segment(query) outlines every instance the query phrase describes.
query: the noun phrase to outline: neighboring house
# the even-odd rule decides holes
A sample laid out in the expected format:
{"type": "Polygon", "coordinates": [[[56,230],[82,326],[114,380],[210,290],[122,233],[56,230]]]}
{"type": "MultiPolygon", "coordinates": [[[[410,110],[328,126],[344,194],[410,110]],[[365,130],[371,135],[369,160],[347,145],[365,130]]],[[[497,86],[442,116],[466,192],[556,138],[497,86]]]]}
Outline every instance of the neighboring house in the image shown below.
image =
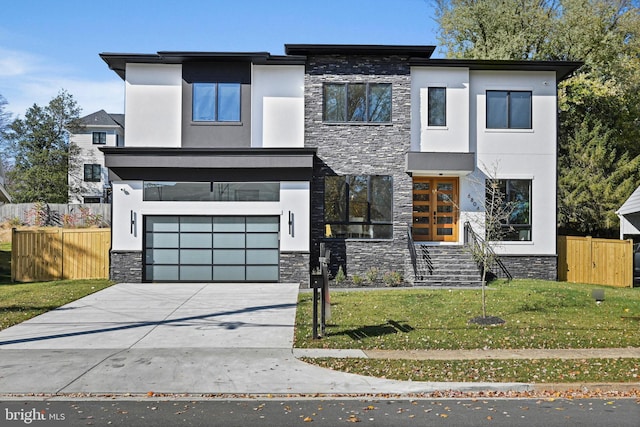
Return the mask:
{"type": "Polygon", "coordinates": [[[9,203],[11,203],[11,198],[8,192],[5,187],[5,171],[0,161],[0,204],[9,203]]]}
{"type": "Polygon", "coordinates": [[[620,220],[620,239],[632,239],[636,241],[640,239],[640,187],[638,187],[616,212],[620,220]]]}
{"type": "Polygon", "coordinates": [[[124,114],[110,114],[101,110],[81,118],[80,120],[84,128],[77,133],[70,135],[70,141],[76,144],[80,150],[78,157],[74,159],[75,164],[70,166],[69,177],[69,203],[110,203],[110,186],[108,178],[108,171],[105,167],[104,155],[98,148],[103,147],[124,147],[124,114]]]}
{"type": "Polygon", "coordinates": [[[102,147],[113,186],[111,278],[118,281],[281,281],[307,283],[310,270],[318,265],[320,243],[331,249],[331,271],[341,266],[349,276],[364,275],[372,268],[401,274],[409,282],[419,282],[410,237],[422,248],[460,248],[464,240],[464,223],[468,221],[482,234],[485,177],[495,176],[510,200],[517,202],[518,209],[504,225],[507,239],[495,248],[515,277],[557,278],[556,224],[557,84],[581,64],[572,62],[492,61],[430,59],[435,46],[325,45],[286,45],[286,56],[263,53],[163,52],[156,54],[100,54],[105,61],[126,83],[126,148],[102,147]]]}

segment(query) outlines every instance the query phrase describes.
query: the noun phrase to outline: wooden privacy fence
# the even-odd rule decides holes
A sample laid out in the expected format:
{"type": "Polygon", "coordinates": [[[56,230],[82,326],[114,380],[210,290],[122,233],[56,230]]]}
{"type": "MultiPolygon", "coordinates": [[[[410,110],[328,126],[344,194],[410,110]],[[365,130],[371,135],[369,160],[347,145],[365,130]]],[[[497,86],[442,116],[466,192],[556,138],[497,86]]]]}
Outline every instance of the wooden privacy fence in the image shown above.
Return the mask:
{"type": "Polygon", "coordinates": [[[109,269],[110,229],[77,229],[47,228],[31,230],[20,230],[13,228],[12,233],[12,248],[11,267],[12,281],[24,282],[58,280],[63,279],[93,279],[109,277],[109,269]]]}
{"type": "Polygon", "coordinates": [[[629,240],[617,240],[586,237],[558,236],[558,277],[560,281],[579,283],[607,285],[621,287],[633,287],[633,242],[629,240]]]}

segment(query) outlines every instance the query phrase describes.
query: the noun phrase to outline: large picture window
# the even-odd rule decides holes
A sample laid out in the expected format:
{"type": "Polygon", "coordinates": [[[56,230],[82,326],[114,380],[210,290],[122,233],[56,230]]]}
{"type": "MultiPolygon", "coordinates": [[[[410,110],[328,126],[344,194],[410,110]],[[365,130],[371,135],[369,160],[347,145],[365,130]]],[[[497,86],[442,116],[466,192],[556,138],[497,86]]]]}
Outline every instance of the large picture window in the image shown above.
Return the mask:
{"type": "Polygon", "coordinates": [[[157,181],[144,181],[143,201],[229,201],[233,202],[252,201],[280,201],[280,182],[179,182],[157,181]]]}
{"type": "Polygon", "coordinates": [[[325,187],[324,200],[325,238],[386,239],[393,239],[393,188],[391,176],[377,175],[352,175],[348,176],[325,176],[325,187]]]}
{"type": "Polygon", "coordinates": [[[193,83],[193,91],[192,120],[198,122],[240,122],[240,103],[241,87],[239,83],[193,83]]]}
{"type": "Polygon", "coordinates": [[[392,102],[392,93],[391,84],[387,83],[333,83],[324,85],[323,119],[325,122],[344,123],[386,123],[391,122],[392,102]]]}
{"type": "Polygon", "coordinates": [[[438,127],[442,127],[446,126],[446,88],[442,87],[428,87],[428,126],[438,127]]]}
{"type": "Polygon", "coordinates": [[[532,93],[529,91],[503,91],[491,90],[486,92],[486,127],[489,129],[532,129],[532,93]]]}
{"type": "MultiPolygon", "coordinates": [[[[504,217],[499,218],[501,230],[501,240],[510,241],[530,241],[532,232],[531,209],[532,180],[520,179],[505,179],[494,181],[497,185],[497,193],[501,199],[503,205],[504,217]]],[[[487,198],[491,194],[487,190],[487,198]]]]}

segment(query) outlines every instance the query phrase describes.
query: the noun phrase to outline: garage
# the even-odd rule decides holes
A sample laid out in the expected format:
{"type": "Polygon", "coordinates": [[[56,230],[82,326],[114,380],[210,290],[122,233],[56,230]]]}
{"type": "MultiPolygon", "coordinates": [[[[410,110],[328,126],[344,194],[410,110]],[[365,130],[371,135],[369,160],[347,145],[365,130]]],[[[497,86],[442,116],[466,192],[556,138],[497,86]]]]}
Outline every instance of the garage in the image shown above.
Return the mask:
{"type": "Polygon", "coordinates": [[[144,229],[143,280],[147,282],[277,282],[279,278],[279,216],[144,216],[144,229]]]}

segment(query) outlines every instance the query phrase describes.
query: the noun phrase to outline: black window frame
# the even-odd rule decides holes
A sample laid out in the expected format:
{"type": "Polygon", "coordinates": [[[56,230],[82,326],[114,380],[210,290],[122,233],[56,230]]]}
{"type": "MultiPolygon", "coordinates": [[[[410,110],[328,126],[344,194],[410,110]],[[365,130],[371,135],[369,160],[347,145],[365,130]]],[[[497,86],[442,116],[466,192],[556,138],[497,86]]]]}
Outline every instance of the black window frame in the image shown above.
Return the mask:
{"type": "Polygon", "coordinates": [[[393,240],[393,218],[394,210],[393,187],[393,175],[359,175],[353,174],[351,175],[333,175],[325,177],[323,222],[324,226],[324,237],[330,239],[393,240]],[[374,199],[374,188],[377,179],[388,184],[388,192],[386,207],[384,201],[374,199]],[[361,185],[362,179],[366,179],[366,200],[354,201],[354,197],[361,194],[352,189],[358,179],[361,185]],[[337,199],[328,201],[327,180],[338,180],[337,191],[337,199]],[[366,206],[361,220],[355,220],[353,216],[352,205],[356,203],[366,206]],[[327,217],[330,211],[327,205],[331,203],[339,207],[332,209],[336,218],[327,217]],[[388,208],[388,212],[380,213],[380,209],[388,208]],[[354,228],[360,230],[354,232],[354,228]]]}
{"type": "Polygon", "coordinates": [[[499,179],[493,180],[497,183],[505,210],[508,215],[506,218],[500,218],[500,240],[505,241],[532,241],[533,222],[532,209],[533,179],[519,179],[499,179]],[[526,182],[528,187],[528,192],[526,200],[519,200],[518,196],[521,192],[517,191],[517,187],[516,182],[521,183],[526,182]],[[525,211],[527,217],[524,222],[518,220],[525,211]]]}
{"type": "Polygon", "coordinates": [[[352,124],[391,124],[393,117],[393,87],[392,83],[386,82],[325,82],[323,85],[323,94],[322,115],[324,123],[337,124],[341,124],[345,123],[352,124]],[[371,93],[371,87],[380,86],[388,87],[389,93],[388,120],[372,120],[372,115],[370,102],[372,98],[371,93]],[[344,119],[336,120],[328,118],[327,109],[328,102],[327,95],[327,88],[331,86],[340,86],[344,87],[344,98],[343,100],[344,110],[341,115],[344,119]],[[361,120],[350,120],[349,113],[349,104],[350,86],[354,91],[355,87],[365,86],[365,93],[364,104],[365,110],[362,114],[364,118],[361,120]]]}
{"type": "Polygon", "coordinates": [[[485,123],[486,129],[514,129],[529,130],[533,128],[533,92],[530,90],[497,90],[487,90],[485,95],[486,101],[485,108],[485,123]],[[489,109],[489,93],[506,93],[506,126],[490,126],[489,120],[490,116],[489,109]],[[525,93],[529,95],[529,106],[528,124],[526,127],[513,125],[513,114],[511,98],[514,93],[522,94],[525,93]]]}
{"type": "Polygon", "coordinates": [[[427,127],[447,127],[447,88],[443,86],[431,86],[427,88],[427,127]],[[436,117],[432,117],[432,90],[444,91],[444,96],[442,108],[442,123],[437,123],[439,122],[436,117]]]}
{"type": "Polygon", "coordinates": [[[92,132],[92,144],[95,145],[106,145],[106,138],[107,132],[105,131],[96,131],[92,132]]]}
{"type": "Polygon", "coordinates": [[[84,164],[84,182],[101,182],[102,178],[102,165],[98,164],[84,164]]]}
{"type": "Polygon", "coordinates": [[[242,119],[242,84],[239,82],[223,82],[200,81],[192,83],[191,120],[194,123],[205,123],[203,124],[220,123],[224,124],[229,123],[241,123],[242,119]],[[195,114],[196,110],[195,106],[196,98],[196,89],[198,85],[213,85],[215,89],[213,97],[214,108],[213,115],[213,119],[196,119],[195,114]],[[238,90],[237,97],[237,119],[229,120],[220,120],[220,91],[219,89],[220,85],[232,85],[237,86],[238,90]]]}

